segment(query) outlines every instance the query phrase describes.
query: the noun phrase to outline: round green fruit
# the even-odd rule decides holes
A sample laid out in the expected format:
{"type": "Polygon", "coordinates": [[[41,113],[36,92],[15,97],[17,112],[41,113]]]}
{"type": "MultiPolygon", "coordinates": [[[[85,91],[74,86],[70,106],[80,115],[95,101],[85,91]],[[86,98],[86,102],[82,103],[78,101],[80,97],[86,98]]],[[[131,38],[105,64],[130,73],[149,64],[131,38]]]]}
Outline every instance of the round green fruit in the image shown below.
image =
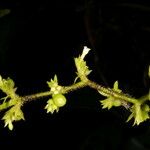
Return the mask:
{"type": "Polygon", "coordinates": [[[55,105],[59,107],[63,107],[66,103],[66,99],[64,95],[60,94],[55,94],[53,97],[53,101],[55,105]]]}

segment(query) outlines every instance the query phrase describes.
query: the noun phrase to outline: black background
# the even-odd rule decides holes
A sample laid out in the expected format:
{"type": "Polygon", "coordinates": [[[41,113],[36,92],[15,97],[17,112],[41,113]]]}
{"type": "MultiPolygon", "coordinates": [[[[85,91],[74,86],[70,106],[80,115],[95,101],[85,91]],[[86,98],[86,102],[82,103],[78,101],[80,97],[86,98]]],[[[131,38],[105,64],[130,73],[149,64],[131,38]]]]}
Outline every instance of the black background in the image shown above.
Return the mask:
{"type": "MultiPolygon", "coordinates": [[[[114,82],[118,80],[120,84],[120,88],[125,92],[127,92],[133,96],[138,97],[147,93],[149,89],[149,82],[147,74],[148,66],[150,63],[150,55],[149,51],[150,47],[150,4],[142,2],[136,2],[125,1],[115,2],[87,0],[65,1],[67,0],[43,1],[36,2],[20,1],[0,3],[0,8],[3,9],[7,8],[11,10],[10,14],[0,18],[0,73],[4,78],[11,77],[15,82],[18,88],[17,93],[21,95],[25,95],[48,90],[46,82],[57,73],[60,85],[68,85],[73,83],[75,76],[75,70],[73,58],[81,54],[84,44],[92,49],[86,60],[92,71],[89,78],[103,85],[112,87],[114,82]]],[[[0,128],[0,146],[15,148],[19,147],[30,148],[31,146],[51,149],[92,150],[108,149],[121,150],[131,150],[135,149],[140,150],[146,150],[150,148],[150,137],[149,120],[137,127],[132,127],[133,122],[129,123],[125,122],[129,114],[124,108],[115,108],[109,111],[101,109],[99,100],[104,98],[92,89],[86,88],[66,95],[68,102],[64,108],[60,109],[59,113],[49,114],[43,109],[46,104],[47,97],[25,105],[23,108],[26,120],[14,123],[14,130],[10,131],[4,127],[3,121],[1,121],[0,128]]]]}

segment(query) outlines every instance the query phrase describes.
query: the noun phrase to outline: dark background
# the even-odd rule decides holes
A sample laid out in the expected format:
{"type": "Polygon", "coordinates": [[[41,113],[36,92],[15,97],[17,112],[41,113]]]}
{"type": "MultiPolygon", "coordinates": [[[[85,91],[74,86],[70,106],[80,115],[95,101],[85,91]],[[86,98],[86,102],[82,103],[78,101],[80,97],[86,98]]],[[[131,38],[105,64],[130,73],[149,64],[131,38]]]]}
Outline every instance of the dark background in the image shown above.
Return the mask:
{"type": "MultiPolygon", "coordinates": [[[[87,57],[87,63],[93,71],[90,76],[91,79],[103,85],[112,87],[114,82],[118,80],[123,91],[128,93],[133,96],[138,97],[148,93],[149,87],[149,82],[147,74],[148,66],[150,62],[150,4],[136,1],[131,3],[130,1],[111,2],[103,0],[96,1],[92,0],[75,0],[69,1],[65,0],[48,1],[30,2],[26,1],[0,2],[0,9],[11,9],[10,13],[0,18],[0,73],[4,78],[11,77],[15,82],[18,88],[17,93],[21,95],[25,95],[48,90],[46,82],[57,73],[60,85],[68,85],[73,83],[76,71],[74,65],[73,58],[81,54],[84,44],[93,49],[87,57]]],[[[12,132],[5,128],[2,120],[0,126],[0,146],[5,146],[5,148],[16,148],[20,146],[24,148],[29,148],[33,146],[36,148],[41,146],[44,149],[94,150],[104,150],[108,149],[121,150],[146,150],[150,149],[150,125],[149,121],[145,122],[138,126],[132,127],[133,122],[127,123],[125,122],[129,114],[124,108],[114,108],[109,111],[102,110],[98,100],[105,99],[93,90],[88,88],[83,89],[66,95],[68,102],[64,108],[60,109],[59,113],[49,114],[43,109],[46,104],[47,97],[25,105],[23,108],[26,120],[15,123],[14,129],[12,132]]]]}

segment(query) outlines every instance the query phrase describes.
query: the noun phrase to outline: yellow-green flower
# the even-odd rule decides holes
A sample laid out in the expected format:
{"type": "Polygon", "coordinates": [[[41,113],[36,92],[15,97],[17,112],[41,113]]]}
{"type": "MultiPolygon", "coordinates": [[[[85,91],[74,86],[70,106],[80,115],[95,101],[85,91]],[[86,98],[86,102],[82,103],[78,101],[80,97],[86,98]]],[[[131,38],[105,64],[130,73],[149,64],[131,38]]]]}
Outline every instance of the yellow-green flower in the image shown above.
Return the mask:
{"type": "Polygon", "coordinates": [[[127,122],[133,118],[134,118],[134,124],[132,125],[136,125],[137,124],[138,125],[142,122],[148,119],[149,119],[149,113],[148,115],[150,108],[149,110],[149,106],[146,104],[145,103],[142,107],[140,103],[138,103],[134,104],[131,108],[131,112],[132,112],[130,116],[128,118],[127,122]]]}
{"type": "MultiPolygon", "coordinates": [[[[106,108],[110,109],[111,108],[114,106],[117,107],[122,105],[121,100],[117,99],[112,96],[110,96],[102,91],[97,91],[102,95],[107,97],[107,98],[103,100],[100,100],[100,104],[101,103],[103,107],[102,106],[103,109],[106,108]]],[[[114,83],[113,90],[119,93],[121,93],[121,91],[118,87],[118,81],[117,81],[114,83]]]]}
{"type": "Polygon", "coordinates": [[[106,108],[110,109],[111,108],[114,106],[116,107],[121,106],[121,101],[119,100],[114,99],[110,97],[104,100],[100,101],[103,107],[102,106],[103,109],[106,108]]]}
{"type": "Polygon", "coordinates": [[[73,59],[75,60],[75,64],[77,69],[77,74],[79,78],[82,78],[90,74],[91,70],[90,71],[87,65],[86,66],[86,61],[84,61],[85,56],[87,55],[90,50],[90,49],[85,46],[81,55],[82,56],[78,56],[80,57],[73,59]]]}
{"type": "Polygon", "coordinates": [[[51,112],[53,114],[56,109],[56,111],[57,113],[59,109],[57,105],[56,107],[56,105],[53,100],[54,99],[51,99],[47,101],[47,106],[46,104],[45,109],[47,109],[47,113],[51,112]]]}
{"type": "Polygon", "coordinates": [[[62,88],[62,87],[58,85],[58,82],[57,75],[55,75],[53,80],[52,78],[50,81],[51,82],[47,82],[48,86],[49,86],[50,90],[54,95],[60,93],[60,92],[62,88]]]}
{"type": "Polygon", "coordinates": [[[66,103],[66,99],[64,95],[60,94],[56,94],[54,95],[53,96],[51,100],[50,98],[47,102],[47,106],[46,104],[45,109],[47,109],[47,113],[51,112],[53,114],[56,109],[56,112],[58,112],[60,107],[63,107],[66,103]]]}
{"type": "Polygon", "coordinates": [[[15,105],[6,112],[2,119],[2,121],[3,119],[5,123],[4,127],[8,126],[8,127],[11,131],[13,129],[13,125],[12,122],[14,121],[18,121],[22,119],[23,120],[24,120],[24,116],[22,111],[20,107],[22,105],[19,104],[17,104],[15,105]]]}

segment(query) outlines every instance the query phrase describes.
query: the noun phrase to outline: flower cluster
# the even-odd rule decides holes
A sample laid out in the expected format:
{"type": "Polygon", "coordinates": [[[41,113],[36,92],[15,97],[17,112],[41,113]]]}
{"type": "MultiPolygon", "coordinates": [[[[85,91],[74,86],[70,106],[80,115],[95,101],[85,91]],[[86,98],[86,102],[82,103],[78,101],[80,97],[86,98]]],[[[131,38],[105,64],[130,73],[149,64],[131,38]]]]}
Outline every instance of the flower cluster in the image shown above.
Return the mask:
{"type": "Polygon", "coordinates": [[[15,85],[12,79],[9,78],[5,79],[3,79],[0,75],[0,88],[5,94],[6,92],[7,97],[10,97],[11,98],[15,96],[15,92],[17,88],[14,88],[15,85]]]}
{"type": "Polygon", "coordinates": [[[82,79],[88,75],[90,74],[91,70],[90,71],[87,65],[86,66],[86,61],[84,61],[85,56],[87,55],[90,50],[90,49],[85,46],[84,47],[82,54],[82,55],[77,58],[75,58],[75,63],[77,70],[77,78],[81,78],[82,79]]]}
{"type": "Polygon", "coordinates": [[[53,115],[54,111],[58,112],[60,107],[63,107],[66,103],[66,99],[64,95],[62,94],[61,93],[62,87],[58,85],[58,79],[56,75],[55,75],[53,80],[52,78],[50,82],[47,82],[50,89],[50,91],[52,94],[52,98],[47,101],[47,106],[46,104],[45,109],[47,109],[47,113],[51,112],[53,115]]]}
{"type": "Polygon", "coordinates": [[[138,103],[134,104],[130,110],[131,111],[131,115],[128,117],[127,122],[133,118],[134,118],[134,124],[132,125],[136,125],[137,124],[138,125],[142,122],[148,119],[149,119],[149,112],[150,110],[148,105],[146,104],[141,105],[141,103],[137,102],[138,103]]]}
{"type": "Polygon", "coordinates": [[[24,115],[21,109],[21,103],[22,102],[18,103],[9,109],[5,114],[2,119],[3,121],[4,119],[5,124],[5,128],[7,125],[9,129],[12,130],[13,129],[13,125],[12,122],[14,121],[18,121],[22,119],[23,121],[24,119],[24,115]]]}
{"type": "MultiPolygon", "coordinates": [[[[136,99],[132,97],[127,94],[125,94],[119,89],[118,85],[118,81],[114,82],[113,88],[105,87],[92,81],[88,79],[88,75],[89,75],[91,71],[87,65],[85,59],[84,61],[85,56],[89,53],[90,49],[85,46],[84,47],[82,54],[78,56],[80,57],[74,58],[74,59],[77,71],[77,75],[75,81],[72,85],[66,86],[61,86],[58,84],[58,80],[56,75],[55,74],[54,78],[47,82],[48,86],[51,89],[48,91],[34,94],[25,96],[20,96],[16,94],[16,90],[15,85],[12,79],[8,78],[4,80],[0,75],[0,90],[6,94],[6,97],[0,99],[0,111],[6,109],[8,109],[5,113],[2,119],[5,124],[5,128],[7,125],[10,130],[14,129],[13,128],[13,122],[15,121],[24,120],[24,115],[21,109],[21,108],[25,103],[35,99],[40,98],[46,96],[51,96],[51,97],[47,102],[45,108],[47,112],[53,114],[55,111],[58,112],[60,108],[66,105],[66,98],[64,95],[71,91],[79,89],[88,86],[94,89],[100,93],[102,95],[106,97],[105,99],[100,101],[101,104],[103,109],[105,108],[110,109],[113,107],[125,106],[124,107],[131,112],[130,117],[129,115],[127,122],[134,118],[134,124],[132,125],[138,125],[142,122],[148,119],[149,119],[149,115],[150,109],[148,105],[147,100],[150,100],[150,92],[146,95],[140,98],[136,99]],[[79,79],[78,83],[77,79],[79,79]]],[[[150,78],[150,65],[149,67],[148,75],[150,78]]]]}
{"type": "Polygon", "coordinates": [[[49,83],[49,80],[47,83],[49,87],[51,92],[53,93],[51,94],[55,94],[53,95],[60,93],[62,88],[62,87],[58,85],[58,80],[57,75],[55,75],[53,80],[52,78],[49,83]]]}
{"type": "MultiPolygon", "coordinates": [[[[132,104],[132,105],[129,110],[131,111],[131,113],[127,120],[127,122],[131,120],[133,117],[134,119],[134,124],[132,125],[138,125],[142,122],[148,119],[149,119],[149,113],[150,109],[148,105],[147,104],[143,104],[142,101],[138,100],[136,100],[136,102],[132,104]]],[[[100,101],[103,107],[101,108],[107,108],[109,109],[113,107],[113,106],[117,107],[123,105],[124,102],[123,99],[118,99],[115,97],[108,94],[104,93],[101,91],[99,91],[100,94],[107,97],[105,100],[102,100],[100,101]]],[[[123,92],[118,88],[118,83],[117,80],[114,84],[114,86],[112,90],[119,93],[123,92]]]]}
{"type": "MultiPolygon", "coordinates": [[[[109,109],[113,107],[113,106],[117,107],[122,105],[121,100],[119,99],[117,99],[110,95],[108,95],[102,92],[103,91],[97,91],[102,95],[107,97],[107,98],[103,100],[100,100],[100,104],[101,103],[103,107],[101,108],[108,108],[109,109]]],[[[118,82],[117,80],[114,84],[113,90],[119,93],[121,93],[121,91],[118,87],[118,82]]]]}
{"type": "Polygon", "coordinates": [[[7,96],[1,99],[0,110],[3,110],[7,108],[12,107],[7,111],[6,111],[2,119],[5,123],[5,128],[7,125],[10,130],[14,129],[13,128],[13,124],[12,123],[13,121],[17,121],[23,119],[24,121],[24,116],[22,110],[21,111],[21,106],[22,104],[21,99],[15,92],[16,90],[15,85],[12,79],[9,78],[5,79],[3,79],[0,75],[0,88],[6,95],[7,96]]]}
{"type": "Polygon", "coordinates": [[[64,95],[60,94],[56,94],[52,96],[52,99],[49,99],[47,102],[47,106],[46,104],[45,109],[47,109],[47,113],[51,112],[53,114],[56,109],[56,112],[58,112],[60,107],[63,107],[66,103],[66,99],[64,95]]]}

